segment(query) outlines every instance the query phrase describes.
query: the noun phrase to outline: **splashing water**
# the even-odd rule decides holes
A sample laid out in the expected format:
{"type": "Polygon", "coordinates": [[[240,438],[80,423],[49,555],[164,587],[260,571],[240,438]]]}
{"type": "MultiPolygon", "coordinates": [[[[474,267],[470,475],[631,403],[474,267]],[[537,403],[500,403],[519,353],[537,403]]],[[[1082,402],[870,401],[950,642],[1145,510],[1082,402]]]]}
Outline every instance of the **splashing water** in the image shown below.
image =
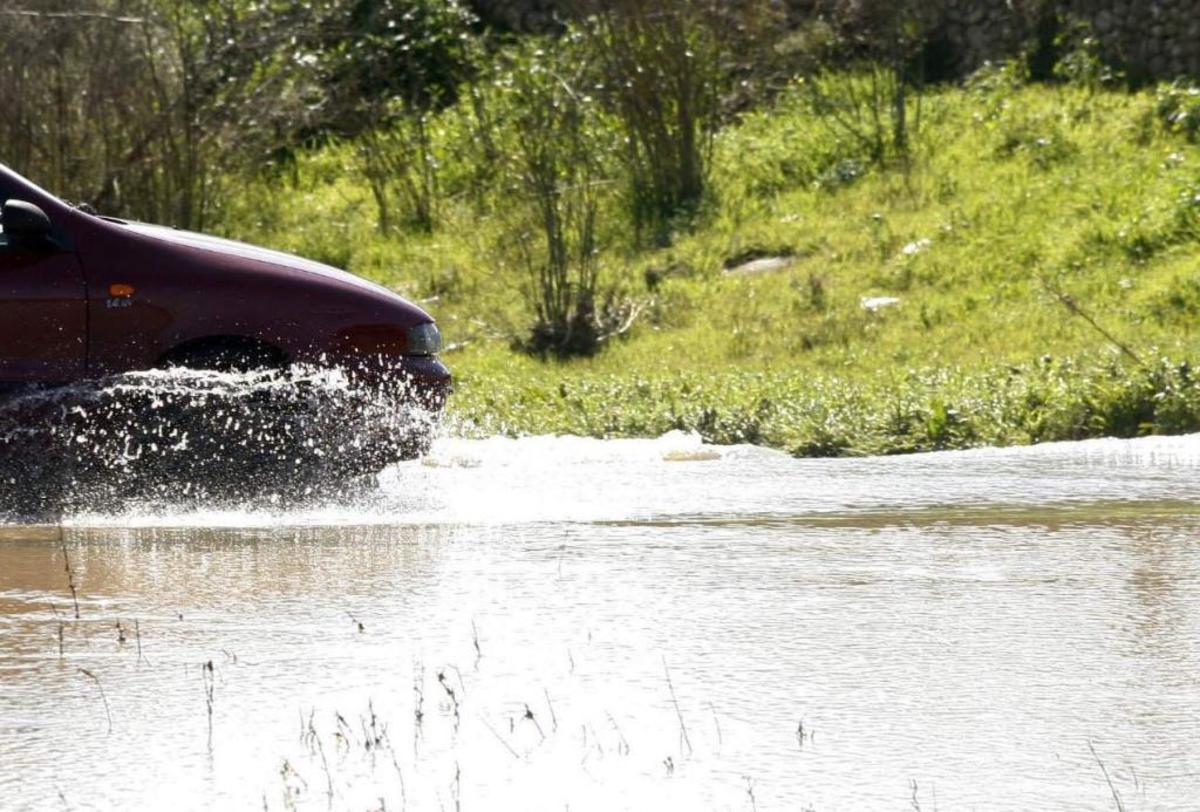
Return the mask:
{"type": "Polygon", "coordinates": [[[296,367],[287,370],[229,373],[180,369],[148,371],[15,396],[0,406],[0,519],[57,517],[61,513],[156,505],[227,504],[251,505],[303,501],[319,493],[325,497],[352,488],[393,462],[416,457],[425,450],[436,428],[438,413],[418,407],[410,386],[400,379],[385,386],[363,385],[339,370],[296,367]]]}

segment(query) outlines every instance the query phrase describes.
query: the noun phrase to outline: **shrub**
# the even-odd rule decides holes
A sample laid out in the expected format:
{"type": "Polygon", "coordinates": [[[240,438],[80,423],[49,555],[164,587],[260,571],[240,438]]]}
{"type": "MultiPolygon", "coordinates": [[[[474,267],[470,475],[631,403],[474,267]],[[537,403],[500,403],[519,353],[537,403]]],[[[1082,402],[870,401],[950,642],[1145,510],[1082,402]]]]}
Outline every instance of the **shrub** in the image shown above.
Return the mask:
{"type": "Polygon", "coordinates": [[[440,205],[439,162],[435,153],[432,114],[456,102],[461,84],[472,76],[475,68],[475,45],[471,31],[477,19],[456,0],[332,0],[322,15],[317,31],[321,83],[325,91],[324,124],[344,135],[357,135],[359,168],[378,206],[378,228],[385,234],[400,224],[430,233],[437,225],[440,205]]]}
{"type": "Polygon", "coordinates": [[[381,233],[389,233],[398,225],[406,225],[425,232],[432,232],[438,223],[438,210],[440,202],[439,165],[431,132],[431,114],[420,110],[409,110],[397,116],[390,124],[367,130],[356,141],[356,153],[360,170],[372,193],[378,209],[378,227],[381,233]]]}
{"type": "Polygon", "coordinates": [[[1160,85],[1156,91],[1156,114],[1167,131],[1185,136],[1191,143],[1200,140],[1200,86],[1188,81],[1178,80],[1169,84],[1160,85]]]}
{"type": "Polygon", "coordinates": [[[1101,42],[1086,23],[1075,22],[1059,35],[1057,44],[1060,56],[1053,70],[1054,77],[1060,81],[1084,87],[1093,92],[1101,88],[1116,85],[1124,80],[1124,74],[1105,60],[1101,42]]]}
{"type": "Polygon", "coordinates": [[[224,172],[256,165],[278,145],[282,131],[290,132],[309,114],[301,80],[281,63],[292,60],[280,43],[291,38],[290,17],[277,18],[271,9],[234,0],[158,0],[152,3],[88,0],[73,4],[45,4],[3,16],[0,34],[0,134],[7,163],[70,199],[88,201],[104,212],[202,229],[214,215],[224,172]]]}
{"type": "Polygon", "coordinates": [[[941,4],[906,0],[831,0],[826,3],[840,33],[839,49],[854,67],[860,81],[838,82],[824,65],[814,71],[808,84],[815,108],[843,134],[859,142],[868,152],[872,161],[881,162],[891,155],[908,156],[912,131],[920,126],[920,109],[914,115],[910,108],[912,89],[922,87],[925,78],[920,56],[942,11],[941,4]]]}
{"type": "Polygon", "coordinates": [[[511,153],[506,167],[507,181],[524,203],[509,212],[511,242],[527,275],[526,295],[536,320],[522,347],[537,354],[580,355],[595,353],[603,337],[603,326],[596,310],[600,263],[599,224],[602,202],[608,187],[606,160],[616,144],[599,104],[587,90],[588,67],[578,34],[555,43],[545,42],[546,50],[532,46],[520,51],[502,84],[507,95],[505,106],[511,117],[511,153]]]}
{"type": "Polygon", "coordinates": [[[316,10],[313,37],[325,96],[324,109],[326,124],[344,135],[354,135],[415,111],[432,111],[455,101],[460,84],[474,74],[472,28],[476,22],[474,15],[456,0],[324,0],[316,10]]]}
{"type": "Polygon", "coordinates": [[[589,33],[604,78],[604,96],[626,135],[624,157],[634,220],[639,229],[650,228],[662,242],[667,238],[673,219],[696,213],[705,192],[714,136],[719,122],[722,52],[722,42],[697,1],[666,5],[650,0],[622,0],[597,4],[589,33]]]}
{"type": "Polygon", "coordinates": [[[854,153],[873,163],[881,163],[891,155],[907,153],[910,133],[905,104],[896,101],[907,92],[903,87],[903,79],[892,69],[875,64],[869,64],[853,74],[823,71],[810,75],[803,84],[809,95],[812,115],[836,138],[854,145],[854,153]]]}

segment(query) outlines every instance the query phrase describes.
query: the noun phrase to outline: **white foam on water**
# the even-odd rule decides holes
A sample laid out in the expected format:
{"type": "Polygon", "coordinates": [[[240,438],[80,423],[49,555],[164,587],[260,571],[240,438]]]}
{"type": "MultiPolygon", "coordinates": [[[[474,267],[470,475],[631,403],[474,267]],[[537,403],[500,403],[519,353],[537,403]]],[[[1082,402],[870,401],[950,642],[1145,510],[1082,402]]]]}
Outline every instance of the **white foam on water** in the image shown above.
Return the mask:
{"type": "Polygon", "coordinates": [[[1200,502],[1200,436],[1093,441],[869,459],[803,460],[753,446],[722,447],[705,444],[698,435],[675,432],[658,438],[605,440],[567,436],[495,437],[483,439],[441,438],[423,459],[391,466],[353,491],[314,489],[303,502],[263,499],[253,505],[148,505],[110,503],[97,510],[75,512],[63,520],[68,526],[267,527],[422,525],[509,525],[535,522],[728,521],[861,516],[898,521],[932,511],[1027,511],[1050,507],[1081,509],[1093,504],[1200,502]]]}
{"type": "Polygon", "coordinates": [[[1098,440],[881,458],[804,460],[755,446],[712,446],[698,434],[675,431],[656,438],[624,439],[548,436],[465,438],[445,430],[421,459],[394,464],[407,437],[432,435],[435,417],[382,400],[333,370],[299,370],[283,376],[267,373],[221,374],[172,370],[124,376],[94,386],[34,394],[20,408],[0,407],[0,513],[27,523],[29,515],[75,527],[483,525],[559,522],[770,520],[857,515],[904,517],[918,511],[1069,506],[1119,502],[1186,502],[1199,499],[1200,435],[1098,440]]]}

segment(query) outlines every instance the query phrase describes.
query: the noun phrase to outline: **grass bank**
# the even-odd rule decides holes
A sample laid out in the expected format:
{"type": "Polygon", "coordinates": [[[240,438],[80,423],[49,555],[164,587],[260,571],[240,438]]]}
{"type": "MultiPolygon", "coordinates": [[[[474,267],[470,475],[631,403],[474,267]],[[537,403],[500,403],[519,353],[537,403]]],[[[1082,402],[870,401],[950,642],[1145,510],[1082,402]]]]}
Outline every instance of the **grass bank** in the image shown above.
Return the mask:
{"type": "MultiPolygon", "coordinates": [[[[450,412],[463,431],[639,436],[678,428],[698,431],[714,442],[752,441],[807,455],[881,453],[1200,430],[1200,390],[1188,364],[1200,351],[1200,150],[1177,115],[1180,103],[1200,107],[1185,90],[1109,91],[1093,87],[1027,85],[1001,69],[977,76],[963,87],[925,92],[910,157],[875,164],[857,152],[853,137],[813,109],[802,83],[718,134],[708,201],[695,219],[653,247],[632,235],[618,215],[609,217],[598,238],[600,287],[628,316],[628,329],[591,358],[565,361],[538,359],[513,348],[531,322],[526,274],[515,257],[505,189],[496,189],[491,206],[450,191],[443,200],[440,225],[431,232],[380,233],[374,201],[355,167],[355,144],[337,144],[303,155],[287,176],[274,175],[246,188],[225,219],[226,233],[342,265],[423,303],[440,320],[459,385],[450,412]],[[763,257],[780,258],[768,268],[744,264],[763,257]]],[[[431,125],[444,172],[453,176],[460,139],[451,109],[431,125]]]]}

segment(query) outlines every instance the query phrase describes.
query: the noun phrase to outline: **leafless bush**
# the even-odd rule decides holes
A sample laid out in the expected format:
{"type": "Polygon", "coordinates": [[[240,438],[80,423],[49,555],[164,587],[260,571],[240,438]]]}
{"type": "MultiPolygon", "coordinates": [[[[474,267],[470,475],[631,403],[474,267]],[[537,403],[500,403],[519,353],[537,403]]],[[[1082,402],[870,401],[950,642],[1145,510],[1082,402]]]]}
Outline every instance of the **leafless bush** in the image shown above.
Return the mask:
{"type": "Polygon", "coordinates": [[[430,133],[429,115],[421,110],[398,116],[390,125],[366,130],[357,141],[357,153],[360,167],[378,207],[378,224],[381,232],[388,233],[401,224],[411,226],[425,232],[432,232],[437,224],[440,198],[437,165],[430,133]]]}
{"type": "Polygon", "coordinates": [[[746,106],[756,78],[770,75],[765,66],[776,58],[771,46],[784,29],[785,9],[769,0],[738,0],[732,3],[719,0],[582,0],[581,7],[589,16],[586,30],[598,59],[604,99],[619,121],[626,137],[624,156],[635,225],[664,242],[675,225],[697,213],[707,192],[714,136],[726,112],[746,106]]]}
{"type": "Polygon", "coordinates": [[[839,68],[849,61],[860,78],[854,79],[838,76],[820,63],[808,84],[816,110],[840,133],[858,143],[873,161],[882,161],[893,154],[905,157],[909,152],[912,130],[920,126],[920,111],[911,111],[910,99],[913,89],[923,84],[924,78],[919,66],[919,57],[930,33],[943,15],[945,3],[941,0],[826,0],[818,6],[832,20],[840,40],[833,44],[839,52],[839,68]]]}
{"type": "Polygon", "coordinates": [[[74,201],[86,201],[107,212],[201,228],[212,214],[219,175],[237,164],[252,165],[283,136],[280,122],[302,120],[309,101],[295,71],[279,70],[279,61],[291,58],[278,46],[289,30],[286,19],[260,20],[265,10],[233,0],[83,0],[29,0],[18,9],[0,9],[0,131],[0,159],[74,201]]]}
{"type": "Polygon", "coordinates": [[[430,126],[435,113],[456,102],[461,84],[474,73],[477,42],[471,31],[477,19],[459,0],[325,0],[329,7],[313,27],[321,82],[327,107],[323,112],[326,125],[343,135],[356,137],[359,167],[377,202],[381,232],[407,225],[429,233],[437,226],[440,198],[439,167],[430,126]]]}
{"type": "Polygon", "coordinates": [[[720,42],[714,30],[705,25],[700,9],[692,2],[666,3],[655,0],[618,0],[595,4],[592,31],[604,78],[606,96],[622,125],[626,138],[625,156],[631,187],[634,220],[639,226],[665,230],[673,217],[694,213],[704,194],[720,106],[720,42]]]}
{"type": "Polygon", "coordinates": [[[589,354],[597,349],[602,334],[595,309],[599,273],[598,219],[606,186],[604,160],[612,148],[612,130],[601,121],[602,110],[586,89],[587,66],[578,47],[568,49],[576,41],[548,54],[538,49],[523,54],[506,79],[515,143],[508,170],[513,185],[528,204],[529,217],[518,215],[514,236],[515,247],[528,276],[528,295],[537,319],[525,346],[533,352],[566,355],[589,354]]]}

